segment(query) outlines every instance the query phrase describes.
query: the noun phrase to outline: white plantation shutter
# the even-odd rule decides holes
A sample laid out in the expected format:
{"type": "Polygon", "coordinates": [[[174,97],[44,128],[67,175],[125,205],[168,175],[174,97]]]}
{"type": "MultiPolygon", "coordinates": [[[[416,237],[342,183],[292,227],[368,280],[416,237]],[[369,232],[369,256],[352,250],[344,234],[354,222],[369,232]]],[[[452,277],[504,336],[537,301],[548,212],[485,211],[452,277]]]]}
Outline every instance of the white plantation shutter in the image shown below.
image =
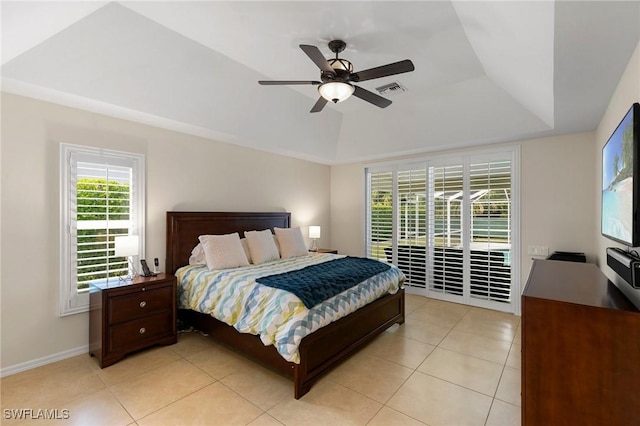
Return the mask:
{"type": "Polygon", "coordinates": [[[464,271],[462,242],[463,238],[462,220],[464,187],[464,171],[462,163],[442,166],[433,166],[429,168],[429,261],[429,290],[434,293],[449,294],[463,296],[464,271]]]}
{"type": "Polygon", "coordinates": [[[518,309],[513,287],[512,277],[517,276],[513,253],[517,246],[514,207],[514,162],[518,148],[508,148],[452,157],[435,157],[420,163],[402,163],[385,165],[366,170],[367,182],[367,256],[394,263],[403,271],[406,277],[405,286],[408,292],[478,306],[514,312],[518,309]]]}
{"type": "Polygon", "coordinates": [[[368,257],[390,262],[392,260],[387,256],[391,256],[390,249],[392,244],[393,234],[393,174],[389,171],[368,173],[367,178],[368,183],[367,200],[368,205],[367,226],[367,255],[368,257]]]}
{"type": "Polygon", "coordinates": [[[62,236],[61,241],[61,297],[60,304],[61,316],[86,311],[88,307],[88,291],[90,283],[114,279],[128,273],[128,259],[114,255],[114,237],[121,235],[138,235],[144,241],[143,219],[144,215],[144,157],[140,155],[62,144],[61,149],[62,236]]]}
{"type": "Polygon", "coordinates": [[[511,186],[511,160],[504,160],[471,162],[469,183],[471,208],[469,212],[471,226],[470,235],[471,240],[470,245],[471,252],[470,269],[470,294],[472,298],[502,303],[511,303],[511,186]]]}
{"type": "Polygon", "coordinates": [[[423,164],[420,168],[410,168],[397,171],[397,199],[398,203],[397,214],[398,231],[397,258],[396,265],[402,270],[406,277],[405,286],[425,289],[426,285],[426,265],[425,244],[427,235],[426,228],[426,202],[427,198],[426,183],[426,169],[423,164]]]}
{"type": "Polygon", "coordinates": [[[75,235],[75,250],[77,255],[76,274],[79,291],[87,287],[89,282],[93,280],[128,275],[128,260],[114,256],[114,237],[128,235],[135,225],[131,202],[133,195],[133,167],[78,162],[75,183],[70,189],[75,192],[76,202],[76,215],[71,220],[72,235],[75,235]]]}

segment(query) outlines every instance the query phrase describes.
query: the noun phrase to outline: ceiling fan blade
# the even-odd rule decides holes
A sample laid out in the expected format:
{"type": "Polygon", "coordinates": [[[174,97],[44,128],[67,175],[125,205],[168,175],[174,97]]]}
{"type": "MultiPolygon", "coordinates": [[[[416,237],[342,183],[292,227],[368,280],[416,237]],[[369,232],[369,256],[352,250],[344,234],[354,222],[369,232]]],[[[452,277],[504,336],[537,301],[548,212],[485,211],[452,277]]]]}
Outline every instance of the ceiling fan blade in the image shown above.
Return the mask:
{"type": "Polygon", "coordinates": [[[308,45],[298,45],[305,53],[322,71],[335,75],[335,71],[329,64],[324,56],[321,52],[316,46],[308,45]]]}
{"type": "Polygon", "coordinates": [[[324,107],[328,101],[324,98],[321,96],[310,111],[311,113],[320,112],[324,107]]]}
{"type": "Polygon", "coordinates": [[[353,95],[359,98],[375,105],[381,108],[385,108],[393,103],[391,101],[376,94],[360,87],[354,85],[355,89],[353,95]]]}
{"type": "Polygon", "coordinates": [[[407,60],[401,61],[365,70],[350,74],[350,80],[356,82],[364,81],[398,74],[408,72],[414,71],[415,68],[411,60],[407,60]]]}
{"type": "Polygon", "coordinates": [[[259,81],[257,82],[261,85],[318,85],[322,83],[318,81],[259,81]]]}

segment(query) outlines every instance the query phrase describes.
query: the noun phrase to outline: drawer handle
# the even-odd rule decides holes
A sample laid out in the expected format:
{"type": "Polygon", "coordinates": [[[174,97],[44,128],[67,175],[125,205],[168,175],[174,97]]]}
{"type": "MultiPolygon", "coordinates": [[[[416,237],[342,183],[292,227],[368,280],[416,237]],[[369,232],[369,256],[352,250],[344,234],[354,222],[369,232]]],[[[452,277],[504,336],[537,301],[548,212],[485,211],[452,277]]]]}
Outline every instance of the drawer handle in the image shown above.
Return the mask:
{"type": "Polygon", "coordinates": [[[146,301],[141,301],[139,305],[141,307],[139,308],[144,308],[146,305],[146,301]]]}
{"type": "Polygon", "coordinates": [[[147,330],[143,327],[141,328],[140,328],[139,332],[140,334],[144,334],[146,331],[147,330]]]}

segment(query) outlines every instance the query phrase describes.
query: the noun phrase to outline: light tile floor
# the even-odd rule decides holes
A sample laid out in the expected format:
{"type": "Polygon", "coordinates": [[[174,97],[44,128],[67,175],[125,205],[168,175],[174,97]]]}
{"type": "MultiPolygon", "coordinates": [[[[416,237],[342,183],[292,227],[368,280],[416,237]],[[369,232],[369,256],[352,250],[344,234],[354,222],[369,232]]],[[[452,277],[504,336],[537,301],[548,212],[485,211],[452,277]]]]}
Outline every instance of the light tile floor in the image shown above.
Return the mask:
{"type": "Polygon", "coordinates": [[[108,368],[100,369],[94,358],[83,355],[4,378],[0,381],[1,390],[2,424],[75,425],[166,425],[183,424],[206,425],[493,425],[520,425],[520,320],[517,316],[414,296],[408,294],[406,324],[393,327],[315,384],[309,393],[300,400],[294,400],[292,381],[258,365],[196,333],[180,334],[176,345],[151,349],[135,354],[108,368]],[[7,418],[12,409],[32,409],[35,416],[38,409],[58,410],[59,417],[68,412],[69,419],[21,421],[7,418]]]}

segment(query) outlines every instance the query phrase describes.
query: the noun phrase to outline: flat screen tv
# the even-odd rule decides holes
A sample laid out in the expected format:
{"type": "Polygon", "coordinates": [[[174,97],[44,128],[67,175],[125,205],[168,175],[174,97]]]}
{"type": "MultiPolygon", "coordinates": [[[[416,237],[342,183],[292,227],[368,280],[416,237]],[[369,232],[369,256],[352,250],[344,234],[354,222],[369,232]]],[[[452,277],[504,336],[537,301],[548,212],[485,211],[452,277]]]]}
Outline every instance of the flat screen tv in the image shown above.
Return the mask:
{"type": "Polygon", "coordinates": [[[602,154],[602,189],[601,230],[603,236],[632,247],[640,246],[640,236],[638,210],[640,198],[640,104],[634,103],[604,146],[602,154]]]}

